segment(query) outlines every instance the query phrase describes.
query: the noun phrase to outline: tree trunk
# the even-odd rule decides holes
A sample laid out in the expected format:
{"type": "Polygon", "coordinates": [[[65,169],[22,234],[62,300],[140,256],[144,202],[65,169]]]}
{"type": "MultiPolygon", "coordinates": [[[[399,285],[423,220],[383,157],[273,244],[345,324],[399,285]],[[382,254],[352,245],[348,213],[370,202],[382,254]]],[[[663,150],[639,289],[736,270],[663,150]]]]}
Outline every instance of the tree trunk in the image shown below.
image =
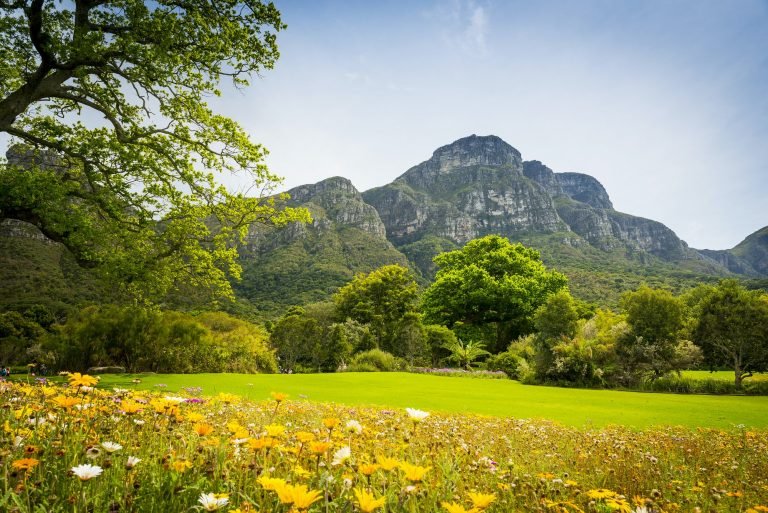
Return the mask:
{"type": "Polygon", "coordinates": [[[741,390],[742,386],[743,374],[741,366],[740,358],[736,357],[734,359],[735,387],[737,390],[741,390]]]}

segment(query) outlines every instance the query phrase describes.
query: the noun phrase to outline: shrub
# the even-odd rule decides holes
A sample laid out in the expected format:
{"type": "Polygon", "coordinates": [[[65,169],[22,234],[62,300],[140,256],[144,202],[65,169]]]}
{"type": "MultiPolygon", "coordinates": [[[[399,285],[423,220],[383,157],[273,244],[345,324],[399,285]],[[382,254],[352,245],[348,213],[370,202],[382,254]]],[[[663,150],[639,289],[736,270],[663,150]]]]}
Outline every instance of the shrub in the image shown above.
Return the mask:
{"type": "Polygon", "coordinates": [[[372,367],[379,371],[386,372],[390,372],[398,370],[402,370],[403,366],[393,355],[384,351],[377,349],[373,349],[355,355],[352,359],[348,371],[352,367],[363,365],[372,367]]]}
{"type": "Polygon", "coordinates": [[[518,379],[518,367],[522,359],[510,351],[506,351],[492,356],[487,359],[486,363],[488,370],[495,371],[502,371],[511,379],[518,379]]]}

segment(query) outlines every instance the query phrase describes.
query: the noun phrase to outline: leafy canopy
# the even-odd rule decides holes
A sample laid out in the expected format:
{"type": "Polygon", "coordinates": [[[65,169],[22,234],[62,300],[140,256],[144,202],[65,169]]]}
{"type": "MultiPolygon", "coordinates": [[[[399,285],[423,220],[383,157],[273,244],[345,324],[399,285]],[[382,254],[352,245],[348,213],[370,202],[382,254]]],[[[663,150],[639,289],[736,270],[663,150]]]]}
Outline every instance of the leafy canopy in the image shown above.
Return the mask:
{"type": "Polygon", "coordinates": [[[364,324],[370,324],[378,339],[379,345],[387,348],[400,320],[409,312],[414,311],[418,294],[418,286],[412,273],[406,267],[395,264],[383,266],[369,273],[359,273],[333,296],[337,314],[340,320],[351,319],[364,324]]]}
{"type": "Polygon", "coordinates": [[[734,370],[735,386],[740,387],[744,377],[750,376],[752,372],[768,370],[768,296],[760,291],[747,291],[737,280],[723,280],[700,304],[700,317],[694,332],[694,340],[703,350],[705,361],[712,369],[725,364],[734,370]]]}
{"type": "Polygon", "coordinates": [[[39,0],[0,0],[0,130],[21,144],[7,164],[0,163],[0,217],[32,222],[48,237],[67,246],[82,265],[98,268],[112,283],[125,283],[128,292],[158,297],[185,284],[189,291],[209,290],[214,296],[231,294],[228,278],[240,276],[234,244],[245,236],[249,223],[260,222],[279,224],[309,218],[305,210],[279,209],[274,201],[230,191],[216,181],[218,175],[237,172],[244,175],[255,196],[266,196],[280,180],[263,165],[264,149],[251,141],[239,124],[210,110],[206,98],[220,95],[220,81],[225,78],[242,88],[253,74],[272,67],[277,58],[276,33],[285,27],[275,6],[255,0],[198,0],[145,2],[138,0],[74,0],[68,3],[39,0]]]}
{"type": "MultiPolygon", "coordinates": [[[[537,308],[545,302],[548,296],[566,286],[567,278],[559,272],[547,270],[536,250],[512,243],[508,239],[492,235],[470,241],[462,249],[437,255],[434,260],[439,269],[435,281],[425,292],[423,298],[423,308],[428,321],[452,327],[458,323],[479,326],[495,323],[512,325],[511,338],[532,330],[532,317],[537,308]]],[[[505,341],[497,340],[497,347],[505,341]]]]}

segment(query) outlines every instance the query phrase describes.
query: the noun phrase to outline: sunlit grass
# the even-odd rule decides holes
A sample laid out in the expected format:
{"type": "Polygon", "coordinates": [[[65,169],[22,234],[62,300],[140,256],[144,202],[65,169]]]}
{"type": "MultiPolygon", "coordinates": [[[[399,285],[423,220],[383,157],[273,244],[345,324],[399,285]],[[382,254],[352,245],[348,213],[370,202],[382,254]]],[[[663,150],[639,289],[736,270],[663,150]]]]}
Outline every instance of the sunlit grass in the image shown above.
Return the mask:
{"type": "Polygon", "coordinates": [[[234,393],[247,398],[261,399],[274,390],[284,391],[299,399],[355,405],[373,405],[402,408],[410,406],[434,411],[484,414],[492,416],[554,420],[570,426],[603,426],[617,424],[638,428],[656,425],[680,425],[690,427],[732,427],[736,425],[768,427],[768,397],[711,396],[592,390],[523,385],[510,380],[485,380],[465,378],[451,378],[405,373],[338,373],[334,374],[267,375],[219,374],[163,375],[104,375],[102,383],[108,386],[133,387],[159,390],[158,385],[165,385],[164,390],[177,392],[185,387],[201,387],[203,393],[211,395],[221,392],[234,393]],[[142,379],[139,385],[131,383],[134,378],[142,379]]]}

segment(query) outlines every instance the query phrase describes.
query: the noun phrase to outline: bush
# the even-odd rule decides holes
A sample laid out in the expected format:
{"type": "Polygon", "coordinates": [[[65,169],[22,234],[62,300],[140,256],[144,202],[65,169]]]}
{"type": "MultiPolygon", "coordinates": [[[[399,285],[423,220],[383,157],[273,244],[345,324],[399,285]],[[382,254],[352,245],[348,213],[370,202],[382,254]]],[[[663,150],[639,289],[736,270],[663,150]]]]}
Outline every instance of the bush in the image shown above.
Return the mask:
{"type": "Polygon", "coordinates": [[[378,372],[381,370],[376,367],[368,363],[361,363],[357,364],[352,364],[347,367],[343,372],[378,372]]]}
{"type": "Polygon", "coordinates": [[[403,361],[399,362],[397,358],[391,354],[378,349],[373,349],[358,354],[353,357],[347,370],[351,372],[351,368],[362,365],[372,367],[378,371],[385,372],[391,372],[404,369],[403,361]]]}
{"type": "Polygon", "coordinates": [[[511,379],[518,379],[518,367],[522,359],[510,351],[506,351],[489,357],[486,362],[487,369],[493,371],[502,371],[511,379]]]}

